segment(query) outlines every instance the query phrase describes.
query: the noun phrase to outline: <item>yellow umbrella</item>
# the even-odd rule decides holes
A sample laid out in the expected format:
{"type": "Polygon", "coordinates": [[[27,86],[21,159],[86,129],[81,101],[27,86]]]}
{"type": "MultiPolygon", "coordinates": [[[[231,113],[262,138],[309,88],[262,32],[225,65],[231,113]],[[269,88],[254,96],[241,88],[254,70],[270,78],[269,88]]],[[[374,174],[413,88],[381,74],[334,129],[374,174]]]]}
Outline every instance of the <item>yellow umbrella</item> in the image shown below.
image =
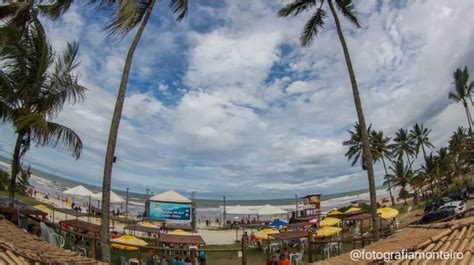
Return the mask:
{"type": "Polygon", "coordinates": [[[320,237],[318,238],[330,236],[336,234],[341,231],[342,231],[342,228],[338,227],[324,226],[316,231],[316,237],[320,237]]]}
{"type": "Polygon", "coordinates": [[[379,214],[381,218],[386,219],[390,219],[396,217],[399,213],[399,211],[395,209],[388,207],[385,207],[377,209],[377,213],[379,214]]]}
{"type": "Polygon", "coordinates": [[[275,231],[271,229],[262,229],[262,230],[255,233],[254,234],[257,240],[267,240],[269,238],[269,234],[271,234],[280,233],[277,231],[275,231]]]}
{"type": "Polygon", "coordinates": [[[52,214],[53,211],[48,207],[47,206],[42,204],[39,204],[33,207],[48,214],[52,214]]]}
{"type": "Polygon", "coordinates": [[[157,226],[150,222],[146,221],[145,220],[142,224],[142,226],[154,228],[157,228],[157,226]]]}
{"type": "Polygon", "coordinates": [[[349,213],[359,211],[362,209],[357,207],[356,207],[352,207],[350,208],[343,213],[349,213]]]}
{"type": "Polygon", "coordinates": [[[318,224],[321,226],[332,226],[337,224],[341,222],[341,219],[330,217],[328,217],[324,219],[318,224]]]}
{"type": "Polygon", "coordinates": [[[173,231],[168,234],[177,235],[189,235],[191,234],[181,229],[177,229],[173,231]]]}
{"type": "Polygon", "coordinates": [[[339,215],[343,214],[343,213],[337,210],[333,210],[328,213],[329,216],[334,215],[339,215]]]}
{"type": "MultiPolygon", "coordinates": [[[[111,239],[112,242],[121,243],[134,244],[132,245],[145,246],[149,244],[145,241],[134,236],[128,235],[124,235],[120,237],[119,238],[111,239]]],[[[116,244],[112,243],[112,247],[119,249],[132,250],[138,250],[138,247],[129,246],[118,244],[116,244]]]]}

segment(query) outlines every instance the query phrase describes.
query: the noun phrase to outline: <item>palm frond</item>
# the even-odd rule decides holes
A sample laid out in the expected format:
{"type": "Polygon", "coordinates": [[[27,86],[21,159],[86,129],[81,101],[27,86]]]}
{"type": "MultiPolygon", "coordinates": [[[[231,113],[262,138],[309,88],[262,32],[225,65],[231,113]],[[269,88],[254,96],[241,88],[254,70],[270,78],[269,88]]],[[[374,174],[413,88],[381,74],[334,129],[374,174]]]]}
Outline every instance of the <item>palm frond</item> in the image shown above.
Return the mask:
{"type": "Polygon", "coordinates": [[[170,3],[170,7],[171,11],[175,14],[177,14],[176,19],[178,21],[180,21],[186,17],[188,12],[188,0],[171,0],[170,3]]]}
{"type": "Polygon", "coordinates": [[[30,113],[26,114],[23,114],[15,117],[14,120],[14,125],[17,131],[24,131],[34,127],[36,131],[46,134],[44,133],[46,133],[48,129],[47,124],[44,113],[30,113]]]}
{"type": "Polygon", "coordinates": [[[47,127],[46,131],[40,131],[35,128],[32,133],[33,141],[37,144],[41,146],[48,146],[59,149],[63,151],[70,152],[75,159],[77,159],[80,157],[82,149],[82,142],[79,136],[71,129],[65,126],[52,122],[47,122],[47,127]]]}
{"type": "Polygon", "coordinates": [[[27,22],[31,20],[31,16],[30,11],[32,3],[28,1],[24,2],[13,2],[6,5],[0,6],[0,21],[14,24],[20,28],[24,28],[27,22]]]}
{"type": "Polygon", "coordinates": [[[316,12],[314,14],[308,21],[305,25],[300,37],[301,44],[305,47],[310,45],[319,32],[319,30],[323,28],[324,26],[324,19],[326,15],[325,11],[323,10],[324,9],[318,8],[316,12]]]}
{"type": "Polygon", "coordinates": [[[316,0],[295,0],[295,1],[289,4],[282,8],[278,11],[278,16],[282,17],[286,17],[290,15],[296,16],[303,12],[308,10],[312,7],[316,5],[316,0]]]}
{"type": "Polygon", "coordinates": [[[53,20],[56,20],[69,10],[69,9],[74,1],[75,0],[56,0],[51,4],[38,4],[37,6],[40,13],[48,17],[53,20]]]}
{"type": "Polygon", "coordinates": [[[354,6],[352,0],[335,0],[336,5],[339,10],[343,15],[345,17],[352,23],[356,26],[359,27],[360,27],[357,16],[356,15],[354,6]]]}
{"type": "Polygon", "coordinates": [[[144,15],[146,11],[150,5],[152,1],[150,0],[143,1],[129,0],[120,0],[119,4],[117,5],[113,14],[113,18],[109,25],[104,28],[109,32],[109,36],[113,36],[116,35],[120,37],[123,37],[137,26],[141,22],[144,15]]]}

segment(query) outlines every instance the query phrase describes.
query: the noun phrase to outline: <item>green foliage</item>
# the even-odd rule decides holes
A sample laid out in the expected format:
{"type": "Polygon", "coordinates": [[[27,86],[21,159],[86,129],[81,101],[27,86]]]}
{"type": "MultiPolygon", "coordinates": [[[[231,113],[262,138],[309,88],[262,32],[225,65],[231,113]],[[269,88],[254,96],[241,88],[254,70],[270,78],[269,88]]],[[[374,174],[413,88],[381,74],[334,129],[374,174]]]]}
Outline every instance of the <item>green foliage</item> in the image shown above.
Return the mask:
{"type": "Polygon", "coordinates": [[[0,170],[0,191],[7,191],[9,186],[9,174],[5,171],[1,169],[0,170]]]}
{"type": "Polygon", "coordinates": [[[25,171],[22,167],[21,169],[21,173],[19,179],[17,180],[16,187],[16,191],[21,194],[26,194],[27,190],[30,185],[29,184],[29,180],[31,176],[31,167],[29,166],[25,171]]]}

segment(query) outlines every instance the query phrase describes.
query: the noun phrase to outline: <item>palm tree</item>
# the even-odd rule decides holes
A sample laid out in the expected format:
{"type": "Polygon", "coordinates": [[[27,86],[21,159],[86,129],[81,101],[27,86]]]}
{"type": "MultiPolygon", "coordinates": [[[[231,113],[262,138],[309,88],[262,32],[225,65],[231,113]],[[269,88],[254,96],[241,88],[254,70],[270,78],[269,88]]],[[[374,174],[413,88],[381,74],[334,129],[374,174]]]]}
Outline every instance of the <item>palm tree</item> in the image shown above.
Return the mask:
{"type": "Polygon", "coordinates": [[[357,116],[361,129],[361,133],[363,157],[366,160],[365,165],[367,169],[371,206],[372,221],[375,241],[378,241],[379,236],[377,216],[377,211],[376,192],[374,174],[370,149],[369,137],[367,133],[367,128],[356,78],[346,42],[342,30],[338,15],[334,6],[333,1],[335,2],[336,7],[340,13],[354,25],[360,27],[357,17],[354,10],[354,6],[351,0],[295,0],[279,10],[278,15],[281,17],[286,17],[290,15],[296,16],[304,12],[314,8],[315,12],[305,25],[300,38],[302,46],[309,46],[314,39],[325,24],[326,12],[323,8],[323,3],[327,3],[334,20],[336,26],[336,30],[342,47],[351,84],[357,116]]]}
{"type": "Polygon", "coordinates": [[[414,142],[414,150],[417,157],[418,155],[421,147],[421,149],[423,153],[423,156],[426,160],[426,153],[425,146],[430,149],[434,148],[434,147],[429,140],[429,135],[431,131],[430,129],[424,128],[423,124],[419,125],[417,122],[412,129],[410,131],[410,136],[414,142]]]}
{"type": "Polygon", "coordinates": [[[10,37],[3,45],[0,54],[2,65],[0,75],[0,109],[3,122],[10,122],[16,130],[17,138],[13,153],[10,183],[10,195],[12,204],[14,203],[16,180],[20,170],[20,159],[29,149],[32,143],[41,146],[51,146],[70,152],[76,160],[80,157],[82,146],[81,140],[77,134],[69,128],[51,121],[59,114],[65,104],[74,103],[83,99],[86,89],[78,83],[78,79],[73,72],[78,65],[76,58],[79,46],[75,43],[69,43],[65,51],[60,56],[56,56],[46,38],[44,30],[40,22],[35,18],[21,32],[12,22],[1,30],[8,33],[10,37]]]}
{"type": "Polygon", "coordinates": [[[413,157],[415,153],[415,142],[410,136],[407,130],[403,128],[400,128],[396,133],[394,139],[393,137],[394,142],[395,143],[391,145],[393,151],[393,155],[397,157],[399,161],[403,156],[405,153],[407,160],[407,165],[411,170],[411,166],[413,161],[410,161],[410,157],[413,157]]]}
{"type": "MultiPolygon", "coordinates": [[[[122,37],[138,26],[138,29],[133,39],[128,51],[123,70],[110,128],[106,154],[105,158],[102,193],[101,236],[101,241],[102,261],[106,262],[110,262],[109,227],[110,199],[111,177],[117,138],[124,103],[133,57],[146,26],[154,8],[156,0],[143,0],[139,1],[133,0],[123,0],[121,1],[101,1],[104,2],[110,2],[115,9],[114,17],[110,23],[106,28],[111,35],[118,35],[122,37]]],[[[170,0],[170,7],[172,12],[177,14],[176,20],[180,21],[187,16],[187,0],[170,0]]]]}
{"type": "Polygon", "coordinates": [[[407,187],[409,183],[409,179],[413,176],[412,172],[409,168],[404,165],[403,156],[396,161],[393,161],[391,166],[390,167],[391,171],[394,173],[390,175],[390,178],[394,181],[393,185],[396,186],[400,187],[400,197],[403,197],[405,206],[407,203],[406,199],[408,194],[407,187]]]}
{"type": "Polygon", "coordinates": [[[463,106],[464,106],[468,122],[469,128],[469,132],[472,133],[472,126],[473,122],[467,101],[468,97],[472,102],[471,94],[474,90],[474,81],[469,82],[469,74],[466,65],[463,71],[461,68],[458,68],[454,71],[453,76],[455,86],[453,92],[449,92],[448,98],[453,100],[457,102],[462,102],[463,106]]]}
{"type": "MultiPolygon", "coordinates": [[[[349,161],[352,160],[351,166],[354,166],[359,160],[360,162],[363,170],[367,170],[362,150],[363,149],[361,133],[359,124],[356,122],[354,126],[354,131],[349,130],[347,131],[350,135],[350,139],[346,141],[342,142],[344,146],[348,146],[349,148],[345,155],[348,159],[349,161]]],[[[370,124],[367,130],[368,135],[372,134],[371,133],[371,126],[370,124]]]]}
{"type": "Polygon", "coordinates": [[[457,178],[459,175],[467,172],[467,166],[470,164],[467,160],[467,156],[466,154],[468,134],[466,129],[460,126],[452,135],[449,141],[449,152],[452,157],[453,178],[457,178]]]}
{"type": "Polygon", "coordinates": [[[385,157],[391,162],[391,149],[390,144],[391,137],[384,137],[383,131],[376,132],[372,130],[370,137],[372,148],[372,156],[375,162],[381,160],[384,168],[385,174],[384,178],[386,181],[392,204],[393,206],[395,203],[394,198],[392,194],[390,177],[388,179],[388,173],[385,161],[385,157]]]}
{"type": "Polygon", "coordinates": [[[436,180],[438,177],[437,172],[438,174],[437,165],[437,158],[430,153],[430,155],[425,158],[424,162],[425,163],[421,165],[421,171],[425,177],[425,179],[428,183],[430,187],[432,193],[434,192],[434,188],[433,184],[436,180]]]}

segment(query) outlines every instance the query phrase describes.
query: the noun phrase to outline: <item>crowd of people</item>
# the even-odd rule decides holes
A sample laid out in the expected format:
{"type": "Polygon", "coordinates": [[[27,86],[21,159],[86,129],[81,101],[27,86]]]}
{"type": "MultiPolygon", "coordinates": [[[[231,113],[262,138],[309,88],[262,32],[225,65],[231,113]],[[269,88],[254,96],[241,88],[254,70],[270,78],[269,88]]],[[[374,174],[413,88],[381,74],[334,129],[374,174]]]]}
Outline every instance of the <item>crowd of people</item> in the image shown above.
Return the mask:
{"type": "MultiPolygon", "coordinates": [[[[176,256],[170,260],[169,261],[166,257],[160,258],[155,252],[151,251],[148,255],[148,258],[146,262],[147,265],[191,265],[192,263],[191,258],[187,256],[183,257],[179,256],[176,256]]],[[[200,251],[197,256],[195,262],[195,264],[200,265],[205,265],[207,260],[207,256],[205,252],[204,251],[200,251]]]]}

